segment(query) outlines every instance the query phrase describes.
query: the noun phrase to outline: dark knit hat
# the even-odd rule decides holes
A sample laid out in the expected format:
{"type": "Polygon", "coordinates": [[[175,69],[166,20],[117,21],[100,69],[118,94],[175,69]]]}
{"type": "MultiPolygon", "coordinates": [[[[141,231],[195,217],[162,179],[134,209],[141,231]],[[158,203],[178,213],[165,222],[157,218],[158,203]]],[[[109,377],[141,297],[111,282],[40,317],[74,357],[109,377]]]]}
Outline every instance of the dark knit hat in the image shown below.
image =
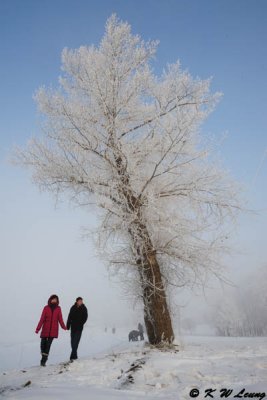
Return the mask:
{"type": "Polygon", "coordinates": [[[83,298],[81,297],[77,297],[76,300],[77,303],[79,300],[83,300],[83,298]]]}

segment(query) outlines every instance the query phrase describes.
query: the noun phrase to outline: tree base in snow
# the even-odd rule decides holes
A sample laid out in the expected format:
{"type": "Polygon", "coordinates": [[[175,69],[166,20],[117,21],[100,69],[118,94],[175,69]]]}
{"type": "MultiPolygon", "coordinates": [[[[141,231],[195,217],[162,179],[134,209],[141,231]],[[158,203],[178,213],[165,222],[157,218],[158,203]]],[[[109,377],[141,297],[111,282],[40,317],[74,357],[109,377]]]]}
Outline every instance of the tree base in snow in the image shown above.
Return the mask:
{"type": "Polygon", "coordinates": [[[163,351],[170,351],[179,352],[179,345],[172,343],[170,343],[166,341],[161,341],[160,343],[156,344],[150,344],[149,342],[145,342],[145,347],[147,347],[151,349],[157,349],[163,351]]]}

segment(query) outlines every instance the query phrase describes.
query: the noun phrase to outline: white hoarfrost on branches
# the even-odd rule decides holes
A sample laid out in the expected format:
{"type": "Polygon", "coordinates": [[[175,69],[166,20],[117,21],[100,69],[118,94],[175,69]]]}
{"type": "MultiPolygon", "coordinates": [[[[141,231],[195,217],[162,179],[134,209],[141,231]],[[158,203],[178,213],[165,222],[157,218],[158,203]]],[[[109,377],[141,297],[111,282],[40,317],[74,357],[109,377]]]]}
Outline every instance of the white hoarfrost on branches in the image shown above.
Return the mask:
{"type": "Polygon", "coordinates": [[[165,288],[203,283],[210,272],[218,273],[220,256],[225,247],[225,229],[234,219],[239,209],[236,186],[223,170],[217,166],[201,138],[199,131],[200,125],[214,107],[219,97],[209,92],[210,80],[193,79],[188,72],[182,71],[179,62],[168,66],[161,76],[157,76],[152,72],[151,62],[156,52],[157,42],[143,42],[139,36],[132,34],[129,24],[119,21],[114,14],[107,21],[105,34],[99,46],[81,47],[75,50],[65,49],[62,54],[63,73],[59,90],[40,88],[35,97],[41,112],[45,117],[42,138],[33,138],[25,150],[18,150],[17,160],[32,169],[35,182],[45,189],[57,193],[68,193],[70,197],[81,205],[97,204],[102,210],[101,225],[99,229],[100,246],[105,257],[118,271],[123,271],[131,285],[138,290],[137,256],[136,249],[143,246],[144,237],[148,234],[159,264],[165,288]],[[142,236],[142,226],[147,232],[142,236]]]}
{"type": "Polygon", "coordinates": [[[216,329],[216,333],[221,336],[267,336],[267,316],[266,312],[267,300],[266,288],[267,284],[267,271],[266,266],[259,268],[254,268],[252,273],[245,279],[239,281],[237,287],[229,289],[214,301],[214,308],[210,318],[210,323],[216,329]]]}

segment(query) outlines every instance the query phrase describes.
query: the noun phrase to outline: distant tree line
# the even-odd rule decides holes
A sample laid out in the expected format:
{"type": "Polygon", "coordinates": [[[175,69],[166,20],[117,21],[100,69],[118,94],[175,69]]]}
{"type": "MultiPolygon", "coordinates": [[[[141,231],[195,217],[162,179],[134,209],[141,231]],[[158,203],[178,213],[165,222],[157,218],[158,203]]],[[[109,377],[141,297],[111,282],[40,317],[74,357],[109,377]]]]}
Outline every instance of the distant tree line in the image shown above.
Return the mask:
{"type": "Polygon", "coordinates": [[[267,279],[267,267],[260,269],[254,274],[249,277],[242,285],[227,292],[227,296],[222,297],[214,309],[211,321],[216,330],[216,334],[220,336],[267,336],[267,295],[266,291],[267,279]]]}

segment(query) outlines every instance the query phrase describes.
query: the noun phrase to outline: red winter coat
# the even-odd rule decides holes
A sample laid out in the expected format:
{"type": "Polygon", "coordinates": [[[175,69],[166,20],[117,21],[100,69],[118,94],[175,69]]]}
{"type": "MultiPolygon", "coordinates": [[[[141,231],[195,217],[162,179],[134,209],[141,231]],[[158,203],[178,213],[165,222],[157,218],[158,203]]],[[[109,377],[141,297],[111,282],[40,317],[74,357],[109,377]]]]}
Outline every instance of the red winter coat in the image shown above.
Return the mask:
{"type": "Polygon", "coordinates": [[[58,336],[59,324],[61,325],[62,329],[66,330],[67,329],[64,323],[60,306],[57,305],[55,309],[53,311],[49,305],[48,305],[44,307],[41,317],[36,329],[36,333],[38,333],[42,327],[42,329],[40,337],[43,338],[48,337],[57,338],[58,336]]]}

